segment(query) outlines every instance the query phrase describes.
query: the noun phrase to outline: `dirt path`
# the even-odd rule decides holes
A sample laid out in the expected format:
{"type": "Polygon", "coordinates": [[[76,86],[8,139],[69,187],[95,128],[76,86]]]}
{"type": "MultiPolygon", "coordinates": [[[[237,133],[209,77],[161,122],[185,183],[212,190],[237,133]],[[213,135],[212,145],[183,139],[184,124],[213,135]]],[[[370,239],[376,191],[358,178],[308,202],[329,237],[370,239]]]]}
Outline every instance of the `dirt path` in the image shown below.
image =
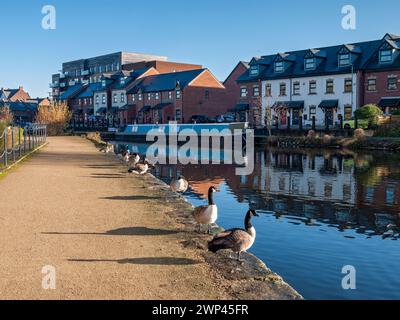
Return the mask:
{"type": "Polygon", "coordinates": [[[230,298],[227,288],[228,283],[210,268],[196,251],[182,247],[181,242],[189,238],[182,225],[164,213],[170,209],[156,196],[157,188],[148,186],[152,183],[149,179],[126,175],[126,169],[96,149],[91,142],[77,137],[49,138],[49,145],[19,167],[0,180],[0,299],[207,299],[230,298]],[[42,290],[42,268],[47,265],[55,266],[56,272],[56,290],[42,290]]]}

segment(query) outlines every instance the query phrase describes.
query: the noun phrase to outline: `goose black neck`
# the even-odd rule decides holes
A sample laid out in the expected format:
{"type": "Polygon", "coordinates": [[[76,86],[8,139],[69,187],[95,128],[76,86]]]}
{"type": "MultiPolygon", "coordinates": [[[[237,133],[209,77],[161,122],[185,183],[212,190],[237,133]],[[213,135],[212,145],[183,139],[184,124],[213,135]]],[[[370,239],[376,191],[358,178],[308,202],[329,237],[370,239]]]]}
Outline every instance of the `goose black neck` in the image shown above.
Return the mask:
{"type": "Polygon", "coordinates": [[[208,197],[209,205],[215,205],[214,199],[214,195],[212,191],[210,189],[208,192],[208,197]]]}
{"type": "Polygon", "coordinates": [[[244,225],[245,223],[245,229],[248,230],[252,228],[253,226],[251,222],[252,217],[249,211],[246,215],[244,225]]]}

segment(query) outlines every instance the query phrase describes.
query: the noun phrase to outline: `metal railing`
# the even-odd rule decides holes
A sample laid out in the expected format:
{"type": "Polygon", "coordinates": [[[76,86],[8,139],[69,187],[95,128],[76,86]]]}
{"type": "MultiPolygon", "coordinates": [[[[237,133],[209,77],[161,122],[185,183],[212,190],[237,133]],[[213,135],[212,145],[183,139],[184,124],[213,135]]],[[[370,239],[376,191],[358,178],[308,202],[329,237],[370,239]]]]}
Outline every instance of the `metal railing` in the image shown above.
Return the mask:
{"type": "Polygon", "coordinates": [[[36,124],[25,127],[21,127],[17,126],[13,127],[6,127],[0,134],[0,172],[4,170],[11,165],[17,162],[20,158],[44,144],[47,140],[47,125],[34,125],[36,124]]]}

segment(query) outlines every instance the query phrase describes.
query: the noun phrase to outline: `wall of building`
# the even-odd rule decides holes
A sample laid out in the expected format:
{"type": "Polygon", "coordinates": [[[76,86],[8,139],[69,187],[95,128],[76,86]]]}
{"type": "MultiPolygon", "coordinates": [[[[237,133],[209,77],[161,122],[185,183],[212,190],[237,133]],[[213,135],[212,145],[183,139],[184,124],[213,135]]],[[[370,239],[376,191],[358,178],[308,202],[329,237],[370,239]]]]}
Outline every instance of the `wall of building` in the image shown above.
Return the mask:
{"type": "MultiPolygon", "coordinates": [[[[262,104],[263,116],[267,107],[272,107],[276,102],[293,101],[304,101],[303,115],[306,115],[306,121],[303,116],[303,126],[312,125],[312,114],[310,114],[310,107],[316,107],[316,124],[322,127],[325,123],[325,115],[323,110],[317,106],[324,100],[339,100],[339,107],[334,113],[334,122],[338,120],[338,114],[344,115],[344,110],[345,106],[352,106],[353,114],[357,107],[357,75],[345,74],[340,75],[334,75],[315,77],[308,77],[291,79],[269,80],[262,82],[262,104]],[[349,92],[345,92],[345,79],[353,79],[353,93],[349,92]],[[330,94],[326,93],[326,80],[333,80],[334,84],[334,93],[330,94]],[[309,85],[310,81],[316,81],[316,94],[309,94],[309,85]],[[296,81],[300,83],[300,95],[293,95],[293,85],[296,81]],[[280,84],[286,84],[286,96],[280,96],[280,84]],[[271,97],[266,97],[266,84],[271,83],[271,97]]],[[[293,110],[289,110],[287,115],[293,120],[292,113],[293,110]]],[[[272,117],[279,116],[272,108],[272,117]]]]}
{"type": "Polygon", "coordinates": [[[261,85],[261,81],[257,81],[251,82],[242,82],[238,84],[238,91],[239,99],[238,103],[243,104],[248,104],[250,107],[248,112],[248,116],[247,118],[249,123],[254,126],[261,126],[263,122],[262,121],[263,114],[262,113],[262,108],[261,85]],[[253,93],[253,89],[258,86],[260,94],[256,97],[253,93]],[[247,96],[241,96],[241,90],[242,88],[247,90],[247,96]]]}
{"type": "Polygon", "coordinates": [[[400,70],[392,70],[394,71],[369,72],[365,72],[363,82],[363,93],[364,97],[363,101],[363,105],[368,104],[378,104],[382,98],[393,97],[400,97],[400,70]],[[388,77],[397,77],[398,81],[396,90],[388,90],[388,77]],[[376,80],[376,91],[368,91],[368,79],[375,78],[376,80]]]}
{"type": "Polygon", "coordinates": [[[240,86],[237,82],[237,80],[247,69],[247,68],[241,61],[234,69],[231,73],[223,83],[226,89],[227,98],[226,103],[232,107],[229,108],[233,108],[236,104],[238,104],[240,100],[240,86]]]}
{"type": "Polygon", "coordinates": [[[94,113],[96,114],[100,108],[106,108],[108,109],[110,97],[108,91],[99,91],[94,93],[94,113]],[[103,94],[105,97],[105,103],[103,103],[103,94]]]}

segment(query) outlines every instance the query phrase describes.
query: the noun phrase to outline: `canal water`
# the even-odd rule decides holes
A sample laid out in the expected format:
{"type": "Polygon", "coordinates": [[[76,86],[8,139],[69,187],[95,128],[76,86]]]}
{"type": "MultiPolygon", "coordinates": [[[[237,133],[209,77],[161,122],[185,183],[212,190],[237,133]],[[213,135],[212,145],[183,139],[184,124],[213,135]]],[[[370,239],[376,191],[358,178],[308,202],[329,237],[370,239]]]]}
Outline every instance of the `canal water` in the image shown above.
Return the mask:
{"type": "MultiPolygon", "coordinates": [[[[387,228],[391,223],[400,227],[400,155],[379,153],[375,154],[366,154],[335,150],[286,150],[264,147],[256,151],[254,173],[248,176],[236,176],[234,165],[159,165],[153,173],[166,182],[182,174],[191,183],[191,189],[184,195],[194,206],[205,204],[208,187],[214,184],[220,191],[215,198],[219,211],[218,224],[224,228],[243,227],[244,216],[249,207],[257,209],[261,216],[253,220],[257,231],[257,239],[250,251],[261,259],[307,299],[400,299],[400,236],[395,228],[387,228]],[[354,266],[356,274],[356,289],[345,290],[342,286],[342,279],[347,275],[342,273],[344,266],[354,266]]],[[[130,144],[129,149],[146,155],[147,146],[142,144],[130,144]]]]}

